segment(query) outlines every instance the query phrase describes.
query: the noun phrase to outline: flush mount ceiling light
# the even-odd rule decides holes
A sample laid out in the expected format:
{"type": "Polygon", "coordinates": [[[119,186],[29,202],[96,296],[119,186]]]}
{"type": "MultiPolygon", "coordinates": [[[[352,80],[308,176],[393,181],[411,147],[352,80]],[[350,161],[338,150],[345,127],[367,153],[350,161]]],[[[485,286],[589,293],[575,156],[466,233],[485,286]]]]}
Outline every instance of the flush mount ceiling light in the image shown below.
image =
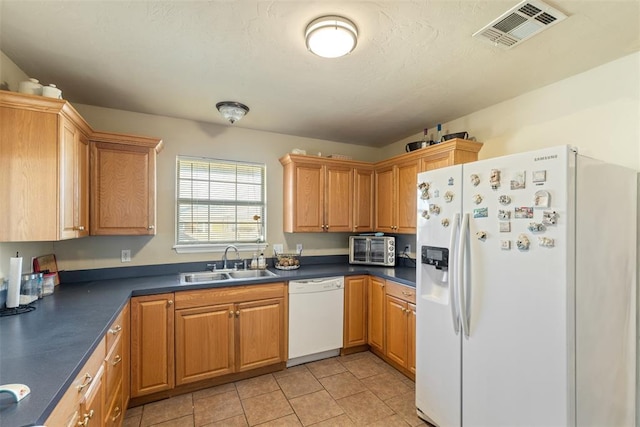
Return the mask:
{"type": "Polygon", "coordinates": [[[222,116],[232,124],[239,120],[246,115],[249,111],[249,107],[241,103],[237,102],[227,101],[216,103],[216,107],[222,116]]]}
{"type": "Polygon", "coordinates": [[[335,58],[343,56],[351,52],[355,47],[357,43],[357,29],[354,23],[347,19],[339,16],[324,16],[313,21],[308,25],[305,32],[306,46],[313,53],[319,56],[327,58],[335,58]]]}

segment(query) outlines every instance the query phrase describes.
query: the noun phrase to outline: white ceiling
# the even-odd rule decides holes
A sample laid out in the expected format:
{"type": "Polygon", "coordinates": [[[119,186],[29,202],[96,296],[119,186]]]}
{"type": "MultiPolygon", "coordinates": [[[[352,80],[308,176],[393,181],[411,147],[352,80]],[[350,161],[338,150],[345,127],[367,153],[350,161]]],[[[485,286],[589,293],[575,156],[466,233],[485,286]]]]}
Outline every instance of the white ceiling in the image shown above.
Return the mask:
{"type": "Polygon", "coordinates": [[[228,125],[215,110],[215,103],[228,99],[249,105],[251,112],[233,126],[371,146],[383,146],[445,121],[451,120],[640,50],[640,0],[550,0],[546,2],[570,17],[509,51],[470,37],[474,33],[520,1],[516,0],[328,1],[257,1],[253,0],[185,1],[53,1],[0,0],[0,49],[26,73],[46,84],[55,83],[63,90],[65,98],[73,102],[228,125]],[[360,37],[354,53],[339,59],[323,59],[306,51],[303,34],[308,22],[327,13],[343,15],[356,23],[360,37]]]}

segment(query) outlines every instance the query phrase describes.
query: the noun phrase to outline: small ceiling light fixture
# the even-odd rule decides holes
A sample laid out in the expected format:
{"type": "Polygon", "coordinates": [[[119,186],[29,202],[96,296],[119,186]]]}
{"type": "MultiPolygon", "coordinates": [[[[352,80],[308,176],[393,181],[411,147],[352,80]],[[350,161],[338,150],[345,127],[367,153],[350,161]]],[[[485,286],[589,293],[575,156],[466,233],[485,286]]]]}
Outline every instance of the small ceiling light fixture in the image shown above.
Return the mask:
{"type": "Polygon", "coordinates": [[[305,32],[306,46],[313,53],[319,56],[327,58],[335,58],[343,56],[351,52],[355,47],[357,43],[357,29],[354,23],[344,17],[336,16],[325,16],[314,20],[308,25],[305,32]]]}
{"type": "Polygon", "coordinates": [[[249,107],[239,102],[227,101],[216,103],[216,107],[222,116],[232,124],[239,120],[246,115],[249,111],[249,107]]]}

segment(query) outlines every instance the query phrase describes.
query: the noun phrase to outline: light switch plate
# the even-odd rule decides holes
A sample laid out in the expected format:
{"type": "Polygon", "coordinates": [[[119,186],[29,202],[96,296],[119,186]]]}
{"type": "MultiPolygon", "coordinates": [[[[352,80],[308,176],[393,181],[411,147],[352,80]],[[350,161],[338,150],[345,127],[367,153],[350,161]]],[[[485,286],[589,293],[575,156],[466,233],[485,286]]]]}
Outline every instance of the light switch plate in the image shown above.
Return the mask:
{"type": "Polygon", "coordinates": [[[297,254],[301,254],[303,249],[303,245],[299,243],[297,244],[296,245],[296,252],[297,254]]]}
{"type": "Polygon", "coordinates": [[[278,254],[282,254],[284,252],[283,248],[283,244],[275,244],[274,243],[273,248],[274,253],[278,254]]]}
{"type": "Polygon", "coordinates": [[[125,249],[121,251],[121,262],[123,263],[127,262],[131,262],[131,250],[129,249],[125,249]]]}

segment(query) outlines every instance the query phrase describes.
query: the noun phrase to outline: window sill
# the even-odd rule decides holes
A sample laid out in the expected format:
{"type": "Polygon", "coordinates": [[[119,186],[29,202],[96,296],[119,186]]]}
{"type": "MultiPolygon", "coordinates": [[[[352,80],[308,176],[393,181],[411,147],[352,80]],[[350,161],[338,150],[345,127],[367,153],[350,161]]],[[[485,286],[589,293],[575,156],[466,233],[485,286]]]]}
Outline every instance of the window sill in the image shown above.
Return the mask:
{"type": "Polygon", "coordinates": [[[238,243],[236,244],[205,244],[183,245],[174,245],[173,248],[178,254],[186,253],[184,254],[195,253],[223,253],[227,247],[231,245],[235,246],[241,252],[247,252],[251,251],[256,252],[264,252],[269,243],[238,243]]]}

